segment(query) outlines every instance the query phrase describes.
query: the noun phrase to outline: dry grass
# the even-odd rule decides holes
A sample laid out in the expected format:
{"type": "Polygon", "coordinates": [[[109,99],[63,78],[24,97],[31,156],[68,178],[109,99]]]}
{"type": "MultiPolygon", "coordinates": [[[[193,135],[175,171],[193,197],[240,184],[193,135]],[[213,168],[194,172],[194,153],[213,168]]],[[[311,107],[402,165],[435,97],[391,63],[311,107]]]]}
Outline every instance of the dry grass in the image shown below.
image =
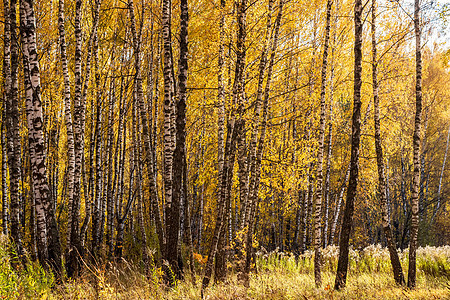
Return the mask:
{"type": "MultiPolygon", "coordinates": [[[[352,254],[349,275],[347,279],[347,287],[340,292],[333,289],[336,258],[332,248],[325,251],[324,260],[323,284],[321,288],[315,287],[312,269],[312,256],[307,253],[297,261],[293,256],[280,253],[260,254],[258,258],[258,274],[251,274],[250,287],[246,288],[238,282],[236,274],[231,274],[226,282],[210,286],[205,292],[205,299],[213,300],[250,299],[366,299],[450,299],[450,246],[437,248],[430,247],[419,250],[418,276],[417,289],[411,290],[396,286],[392,278],[389,263],[383,249],[372,247],[352,254]]],[[[63,279],[62,283],[56,284],[52,275],[47,273],[36,263],[30,263],[27,268],[15,269],[11,267],[11,256],[7,250],[5,239],[0,238],[0,299],[122,299],[126,300],[145,299],[200,299],[200,276],[196,277],[197,286],[193,286],[188,274],[185,281],[178,282],[174,288],[163,285],[161,268],[151,268],[147,274],[143,273],[141,267],[129,263],[124,260],[118,263],[87,267],[83,273],[75,280],[63,279]]],[[[408,259],[405,253],[401,258],[403,263],[408,259]]]]}
{"type": "MultiPolygon", "coordinates": [[[[261,268],[259,273],[251,275],[251,283],[248,289],[238,283],[236,275],[230,276],[226,282],[210,286],[205,293],[205,299],[212,300],[255,299],[359,299],[450,299],[450,283],[444,278],[434,278],[419,272],[417,289],[413,290],[396,286],[390,274],[382,272],[376,273],[362,273],[354,272],[349,275],[347,287],[341,291],[333,291],[334,274],[328,271],[323,273],[323,288],[315,288],[312,273],[304,273],[280,266],[273,268],[261,268]]],[[[68,282],[57,287],[47,296],[51,299],[200,299],[200,288],[192,285],[189,279],[180,283],[174,288],[165,287],[160,280],[149,279],[131,268],[122,266],[122,268],[112,268],[108,271],[101,272],[95,276],[96,280],[90,275],[86,274],[74,282],[68,282]]],[[[201,279],[197,276],[197,286],[201,279]]]]}

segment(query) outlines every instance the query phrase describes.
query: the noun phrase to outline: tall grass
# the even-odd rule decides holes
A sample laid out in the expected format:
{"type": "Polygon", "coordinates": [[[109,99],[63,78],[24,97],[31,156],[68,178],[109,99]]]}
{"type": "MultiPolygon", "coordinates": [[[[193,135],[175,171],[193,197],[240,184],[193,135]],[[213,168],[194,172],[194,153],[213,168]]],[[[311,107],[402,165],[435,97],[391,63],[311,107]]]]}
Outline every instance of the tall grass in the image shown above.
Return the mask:
{"type": "MultiPolygon", "coordinates": [[[[349,274],[380,273],[391,273],[392,271],[388,249],[384,248],[377,244],[359,250],[350,248],[349,255],[349,274]]],[[[281,268],[285,271],[298,272],[304,274],[310,274],[313,272],[314,252],[310,250],[297,257],[290,253],[286,253],[278,252],[278,250],[268,253],[263,250],[257,253],[259,268],[273,270],[277,268],[281,268]]],[[[425,247],[419,247],[417,251],[417,271],[423,275],[444,280],[450,280],[450,246],[434,247],[427,246],[425,247]]],[[[337,266],[339,250],[338,246],[329,246],[322,250],[322,270],[325,272],[334,272],[337,266]]],[[[404,272],[407,270],[408,262],[408,248],[402,251],[398,249],[399,256],[401,261],[404,272]]]]}
{"type": "MultiPolygon", "coordinates": [[[[288,253],[259,251],[257,257],[257,273],[251,274],[250,287],[246,288],[238,282],[237,275],[232,272],[226,282],[214,285],[207,289],[205,299],[371,299],[450,299],[450,247],[426,247],[418,249],[418,288],[413,291],[395,285],[392,277],[388,251],[377,244],[362,249],[350,251],[350,267],[347,287],[343,291],[337,292],[333,290],[334,274],[336,268],[338,251],[337,247],[328,247],[323,250],[323,287],[318,289],[314,286],[313,271],[313,252],[308,252],[298,257],[288,253]]],[[[161,268],[154,266],[147,268],[123,260],[113,263],[86,266],[82,274],[74,280],[63,277],[60,282],[56,283],[53,275],[44,271],[37,263],[29,261],[25,267],[19,264],[13,268],[11,262],[14,258],[5,236],[0,236],[0,299],[166,299],[200,299],[200,291],[198,285],[194,286],[189,279],[180,282],[174,287],[164,286],[161,268]]],[[[408,257],[408,251],[399,252],[405,271],[408,257]]],[[[203,257],[196,255],[196,264],[200,270],[204,262],[203,257]]],[[[200,283],[200,275],[195,279],[200,283]]]]}

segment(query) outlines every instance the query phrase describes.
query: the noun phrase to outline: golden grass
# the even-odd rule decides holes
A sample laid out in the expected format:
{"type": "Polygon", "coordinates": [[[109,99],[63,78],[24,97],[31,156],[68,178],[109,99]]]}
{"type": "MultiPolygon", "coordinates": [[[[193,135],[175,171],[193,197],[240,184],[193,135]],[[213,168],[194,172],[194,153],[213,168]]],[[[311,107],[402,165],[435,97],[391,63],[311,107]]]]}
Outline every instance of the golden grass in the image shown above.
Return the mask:
{"type": "MultiPolygon", "coordinates": [[[[357,300],[374,299],[424,299],[450,299],[450,246],[423,248],[419,253],[419,261],[417,271],[417,286],[415,291],[395,285],[387,255],[379,255],[385,250],[374,247],[367,248],[364,253],[356,253],[351,263],[346,288],[335,292],[334,287],[336,256],[331,248],[326,252],[322,275],[323,283],[321,288],[315,288],[313,273],[313,256],[304,255],[296,261],[295,256],[276,252],[258,255],[258,273],[250,276],[250,286],[246,288],[238,282],[236,274],[231,274],[225,282],[210,286],[205,292],[204,298],[210,300],[259,299],[353,299],[357,300]]],[[[193,286],[189,273],[186,280],[178,282],[173,288],[163,284],[161,268],[149,268],[148,273],[144,274],[141,266],[131,264],[124,260],[113,264],[86,265],[83,273],[74,280],[63,278],[61,283],[56,284],[53,275],[47,273],[36,263],[29,263],[25,269],[19,265],[13,268],[7,245],[0,235],[0,299],[122,299],[126,300],[149,299],[201,299],[200,292],[201,276],[196,277],[197,286],[193,286]]],[[[402,254],[402,260],[406,263],[407,256],[402,254]]]]}
{"type": "MultiPolygon", "coordinates": [[[[237,278],[234,274],[226,282],[210,286],[205,293],[205,299],[212,300],[255,299],[354,299],[362,300],[367,299],[450,299],[450,284],[444,280],[439,280],[435,278],[428,278],[424,275],[419,274],[417,288],[413,290],[396,286],[391,275],[383,273],[362,274],[352,274],[348,277],[347,286],[343,291],[337,291],[333,290],[334,274],[330,272],[323,273],[323,283],[322,288],[315,288],[313,275],[295,272],[287,272],[279,269],[268,271],[262,271],[251,276],[250,288],[246,288],[237,282],[237,278]]],[[[174,288],[166,287],[159,282],[150,281],[144,276],[123,271],[116,270],[101,274],[95,282],[87,276],[73,282],[68,282],[54,288],[48,296],[49,299],[163,299],[171,300],[176,299],[200,299],[200,278],[197,276],[197,287],[192,286],[189,279],[180,283],[174,288]]]]}

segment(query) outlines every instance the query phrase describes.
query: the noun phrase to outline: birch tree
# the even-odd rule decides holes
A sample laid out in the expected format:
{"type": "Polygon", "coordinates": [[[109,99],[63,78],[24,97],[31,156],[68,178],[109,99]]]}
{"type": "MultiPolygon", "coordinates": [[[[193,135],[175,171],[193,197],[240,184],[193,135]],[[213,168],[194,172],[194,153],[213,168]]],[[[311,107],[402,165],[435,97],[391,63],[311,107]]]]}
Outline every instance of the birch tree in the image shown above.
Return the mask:
{"type": "Polygon", "coordinates": [[[316,197],[314,205],[314,254],[315,252],[314,261],[314,265],[315,283],[317,287],[320,287],[322,282],[321,275],[321,212],[323,192],[323,162],[324,148],[325,126],[325,112],[326,108],[325,99],[326,92],[327,72],[328,54],[330,30],[332,0],[327,0],[324,46],[321,74],[320,111],[318,157],[317,182],[316,197]]]}
{"type": "Polygon", "coordinates": [[[55,270],[59,270],[61,262],[61,250],[59,236],[59,232],[56,221],[48,183],[46,161],[46,154],[43,133],[43,120],[41,100],[40,81],[40,75],[36,41],[35,22],[35,18],[32,0],[21,0],[21,11],[23,23],[21,28],[24,45],[23,46],[23,56],[26,63],[24,66],[24,71],[26,94],[28,130],[30,153],[30,158],[32,173],[33,195],[36,205],[36,211],[38,234],[38,249],[41,262],[43,263],[48,259],[55,270]]]}
{"type": "Polygon", "coordinates": [[[4,0],[5,20],[5,37],[10,37],[9,43],[5,40],[4,72],[6,73],[5,84],[4,82],[6,96],[7,94],[6,111],[7,147],[10,182],[10,203],[11,235],[16,247],[17,254],[19,258],[23,258],[22,229],[20,222],[20,217],[22,202],[20,191],[21,173],[21,154],[19,130],[18,85],[18,47],[19,41],[17,35],[17,18],[16,16],[17,0],[10,0],[9,3],[4,0]],[[5,48],[9,45],[9,49],[5,48]],[[8,23],[9,25],[9,33],[8,30],[8,23]]]}
{"type": "Polygon", "coordinates": [[[363,25],[361,20],[363,9],[362,0],[356,0],[354,8],[355,39],[354,46],[354,84],[353,107],[352,124],[351,155],[349,181],[347,189],[346,203],[342,225],[339,246],[339,255],[335,285],[335,289],[339,290],[345,287],[348,267],[349,242],[352,225],[353,214],[354,210],[354,202],[356,195],[358,183],[358,176],[359,152],[361,129],[361,89],[362,81],[361,77],[362,69],[362,31],[363,25]]]}
{"type": "MultiPolygon", "coordinates": [[[[188,0],[180,0],[180,32],[179,36],[180,46],[180,50],[178,68],[178,94],[176,104],[176,123],[175,121],[176,136],[175,147],[173,155],[173,161],[174,165],[173,172],[173,184],[172,213],[171,222],[175,222],[179,223],[171,230],[176,230],[177,238],[178,236],[180,217],[180,204],[184,199],[184,204],[188,209],[189,202],[186,196],[186,188],[183,183],[186,179],[187,170],[186,153],[186,111],[187,89],[188,63],[188,22],[189,18],[188,9],[188,0]],[[183,192],[185,196],[183,198],[183,192]]],[[[173,260],[178,256],[168,256],[169,259],[173,259],[171,263],[172,267],[179,263],[173,260]]],[[[169,244],[170,247],[174,247],[176,244],[174,239],[174,244],[169,244]]],[[[180,272],[180,265],[174,272],[180,272]]],[[[185,218],[190,218],[186,214],[185,218]]]]}
{"type": "Polygon", "coordinates": [[[380,198],[382,213],[382,222],[383,230],[389,252],[395,280],[397,284],[401,285],[405,282],[399,257],[393,240],[387,199],[387,192],[384,162],[380,128],[380,116],[379,97],[378,68],[377,52],[376,29],[376,6],[377,8],[376,0],[372,0],[371,12],[372,22],[371,26],[372,48],[372,83],[373,91],[374,113],[374,123],[375,147],[377,159],[378,175],[378,187],[380,198]]]}
{"type": "MultiPolygon", "coordinates": [[[[59,32],[60,52],[63,76],[64,84],[64,102],[65,120],[67,135],[68,158],[67,165],[68,165],[67,169],[68,177],[67,184],[69,209],[73,203],[74,189],[75,160],[74,139],[72,117],[71,92],[70,93],[71,84],[69,75],[66,49],[65,26],[65,7],[64,0],[60,0],[59,3],[58,26],[59,32]]],[[[69,212],[69,226],[71,223],[71,216],[69,212]]]]}
{"type": "Polygon", "coordinates": [[[8,183],[7,181],[8,163],[8,150],[6,138],[6,130],[8,127],[7,110],[9,103],[9,98],[11,90],[11,34],[10,27],[9,4],[8,0],[4,0],[3,5],[4,23],[3,66],[2,70],[4,79],[3,84],[4,95],[2,109],[1,139],[2,153],[2,222],[3,234],[8,235],[9,231],[9,225],[10,221],[9,214],[8,183]]]}
{"type": "Polygon", "coordinates": [[[416,64],[415,89],[415,115],[414,122],[413,145],[413,163],[414,167],[411,200],[411,210],[412,210],[409,254],[408,277],[408,287],[412,289],[416,288],[416,260],[417,240],[419,221],[419,205],[418,194],[420,182],[420,144],[421,124],[422,102],[422,66],[421,45],[420,2],[419,0],[415,0],[414,21],[415,45],[415,60],[416,64]]]}

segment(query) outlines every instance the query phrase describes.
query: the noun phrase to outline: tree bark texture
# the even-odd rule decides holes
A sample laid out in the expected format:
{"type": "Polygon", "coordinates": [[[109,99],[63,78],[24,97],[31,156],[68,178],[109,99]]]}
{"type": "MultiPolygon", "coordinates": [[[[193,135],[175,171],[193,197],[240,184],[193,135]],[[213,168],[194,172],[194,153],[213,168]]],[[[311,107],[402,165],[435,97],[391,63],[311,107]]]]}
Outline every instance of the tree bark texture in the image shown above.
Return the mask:
{"type": "Polygon", "coordinates": [[[316,287],[320,287],[322,282],[321,275],[321,237],[322,229],[321,222],[321,213],[323,193],[323,160],[324,152],[326,104],[325,102],[327,75],[328,51],[329,43],[331,16],[332,0],[327,0],[326,17],[326,22],[324,42],[323,58],[321,72],[320,112],[319,131],[318,159],[317,180],[316,196],[314,206],[314,254],[315,252],[314,261],[314,274],[316,287]]]}
{"type": "Polygon", "coordinates": [[[417,239],[419,223],[419,203],[418,194],[420,182],[420,143],[421,125],[422,103],[422,68],[421,45],[420,10],[420,5],[419,0],[415,0],[414,25],[415,36],[416,66],[415,104],[416,108],[414,123],[413,144],[413,166],[414,164],[412,191],[411,198],[411,210],[412,210],[409,254],[408,277],[408,287],[412,289],[416,288],[416,261],[417,239]]]}
{"type": "Polygon", "coordinates": [[[6,138],[6,131],[8,127],[8,122],[6,110],[8,109],[9,97],[11,89],[11,35],[10,27],[9,4],[8,0],[3,0],[4,16],[4,33],[3,40],[4,44],[3,55],[3,69],[4,82],[3,80],[4,95],[2,109],[1,141],[2,153],[2,222],[3,234],[8,235],[9,231],[10,215],[9,211],[10,209],[9,205],[8,188],[7,176],[8,170],[8,150],[6,138]]]}
{"type": "MultiPolygon", "coordinates": [[[[66,50],[65,27],[65,11],[64,0],[59,0],[59,8],[58,23],[61,60],[64,84],[64,100],[65,120],[67,135],[67,145],[68,149],[67,170],[68,177],[67,182],[67,191],[69,208],[72,207],[74,192],[75,157],[74,140],[72,117],[71,93],[70,91],[71,85],[68,70],[68,64],[66,50]]],[[[69,213],[68,217],[69,219],[69,229],[71,225],[71,214],[69,213]]],[[[70,231],[68,233],[70,236],[70,231]]]]}
{"type": "MultiPolygon", "coordinates": [[[[178,242],[178,236],[180,220],[180,205],[183,195],[183,174],[186,167],[186,110],[188,63],[188,4],[187,0],[180,0],[180,50],[178,67],[179,71],[178,78],[178,95],[176,103],[176,146],[173,155],[173,193],[172,204],[167,213],[172,215],[170,219],[173,224],[169,227],[173,232],[169,233],[173,238],[173,244],[169,244],[168,253],[169,262],[177,277],[181,278],[181,267],[178,263],[178,255],[171,251],[178,242]],[[169,255],[171,252],[174,255],[169,255]]],[[[184,198],[183,197],[186,206],[189,199],[184,198]]],[[[187,215],[185,218],[189,218],[187,215]]]]}
{"type": "Polygon", "coordinates": [[[46,153],[43,130],[43,121],[40,85],[40,75],[37,50],[35,19],[33,4],[32,0],[21,0],[21,11],[23,11],[25,24],[22,25],[24,45],[23,49],[24,59],[28,64],[24,66],[27,110],[28,130],[31,168],[32,172],[33,195],[36,203],[36,214],[38,233],[38,251],[42,251],[41,259],[47,259],[55,271],[58,271],[61,265],[61,248],[60,244],[59,233],[47,178],[46,153]],[[39,247],[44,245],[47,238],[48,240],[48,249],[39,249],[39,247]]]}
{"type": "Polygon", "coordinates": [[[10,43],[9,55],[5,55],[4,62],[5,71],[7,75],[5,79],[5,87],[7,96],[6,109],[7,148],[10,179],[10,203],[11,235],[14,242],[16,251],[19,259],[23,259],[22,228],[20,220],[22,201],[22,197],[20,191],[20,182],[22,181],[21,162],[21,147],[19,131],[18,74],[18,44],[16,14],[17,0],[9,0],[9,6],[5,4],[5,15],[9,15],[10,43]]]}
{"type": "Polygon", "coordinates": [[[355,39],[354,48],[354,54],[355,58],[354,65],[354,96],[352,122],[351,155],[349,182],[348,184],[346,202],[341,232],[339,247],[339,255],[336,278],[335,285],[335,289],[339,290],[345,287],[348,268],[349,256],[349,241],[351,232],[354,208],[354,201],[356,196],[358,181],[359,150],[361,130],[361,89],[362,81],[361,77],[362,69],[362,31],[363,27],[362,18],[363,5],[361,0],[356,0],[354,8],[355,39]]]}

